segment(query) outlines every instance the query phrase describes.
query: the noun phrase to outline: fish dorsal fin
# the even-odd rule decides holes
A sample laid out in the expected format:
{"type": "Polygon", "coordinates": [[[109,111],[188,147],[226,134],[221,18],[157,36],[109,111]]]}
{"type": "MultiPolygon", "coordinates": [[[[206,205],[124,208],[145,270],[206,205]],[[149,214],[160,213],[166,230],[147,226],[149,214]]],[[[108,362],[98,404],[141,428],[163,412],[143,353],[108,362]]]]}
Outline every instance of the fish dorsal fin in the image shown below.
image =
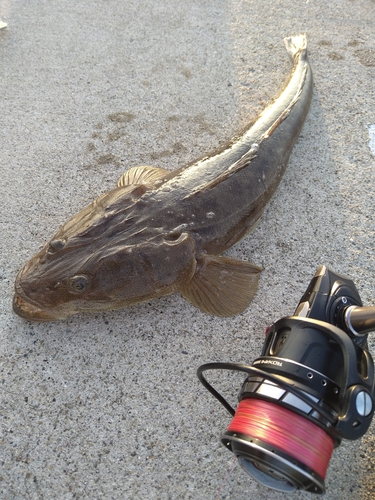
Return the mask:
{"type": "Polygon", "coordinates": [[[124,187],[130,185],[139,185],[141,184],[152,185],[158,180],[163,180],[170,171],[161,168],[146,166],[137,166],[131,168],[122,175],[117,183],[117,187],[124,187]]]}
{"type": "Polygon", "coordinates": [[[204,255],[198,259],[196,271],[192,278],[180,291],[183,296],[195,306],[205,312],[219,316],[233,316],[243,311],[250,303],[258,287],[258,277],[262,269],[248,262],[225,256],[204,255]]]}

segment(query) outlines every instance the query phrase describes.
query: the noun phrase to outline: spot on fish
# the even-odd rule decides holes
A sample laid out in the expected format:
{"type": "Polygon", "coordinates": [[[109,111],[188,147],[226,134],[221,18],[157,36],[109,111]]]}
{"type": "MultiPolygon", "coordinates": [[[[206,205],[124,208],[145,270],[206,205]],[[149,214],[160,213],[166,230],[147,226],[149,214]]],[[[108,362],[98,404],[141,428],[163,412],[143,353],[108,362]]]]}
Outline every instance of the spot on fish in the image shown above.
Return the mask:
{"type": "Polygon", "coordinates": [[[206,213],[206,218],[211,219],[214,217],[215,217],[215,213],[211,211],[206,213]]]}
{"type": "Polygon", "coordinates": [[[180,233],[187,229],[189,226],[188,224],[184,223],[183,223],[172,230],[171,234],[175,234],[180,233]]]}
{"type": "Polygon", "coordinates": [[[61,249],[65,246],[66,242],[64,240],[58,239],[56,240],[52,240],[49,244],[48,249],[48,253],[52,254],[61,249]]]}

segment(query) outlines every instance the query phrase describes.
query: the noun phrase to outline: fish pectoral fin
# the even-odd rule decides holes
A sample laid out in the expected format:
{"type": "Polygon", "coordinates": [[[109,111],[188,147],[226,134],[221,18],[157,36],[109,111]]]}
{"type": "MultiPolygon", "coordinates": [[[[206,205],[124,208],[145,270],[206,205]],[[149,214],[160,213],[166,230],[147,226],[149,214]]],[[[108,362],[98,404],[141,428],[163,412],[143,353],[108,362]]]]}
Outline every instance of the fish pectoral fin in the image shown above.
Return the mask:
{"type": "Polygon", "coordinates": [[[207,313],[219,316],[233,316],[243,311],[250,303],[258,287],[258,277],[262,269],[248,262],[225,256],[204,255],[197,260],[197,266],[196,271],[191,280],[180,289],[181,295],[198,308],[207,313]]]}
{"type": "Polygon", "coordinates": [[[154,185],[155,181],[162,180],[170,173],[169,171],[161,168],[146,166],[137,166],[131,168],[122,175],[117,183],[117,187],[124,187],[130,185],[138,185],[143,184],[150,185],[154,185]]]}

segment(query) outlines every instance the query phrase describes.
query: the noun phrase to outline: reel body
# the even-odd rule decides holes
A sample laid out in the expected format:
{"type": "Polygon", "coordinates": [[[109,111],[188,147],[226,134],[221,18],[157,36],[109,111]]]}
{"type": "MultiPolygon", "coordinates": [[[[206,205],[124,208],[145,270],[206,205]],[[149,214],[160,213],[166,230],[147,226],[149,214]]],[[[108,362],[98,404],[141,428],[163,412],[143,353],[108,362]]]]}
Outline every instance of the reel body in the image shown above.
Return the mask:
{"type": "Polygon", "coordinates": [[[269,328],[261,355],[251,366],[220,363],[202,365],[198,371],[198,377],[208,390],[215,395],[234,417],[221,439],[222,443],[235,454],[244,470],[261,483],[276,490],[287,492],[302,489],[315,493],[325,493],[324,480],[333,449],[339,445],[342,439],[357,439],[364,435],[371,423],[374,411],[374,364],[367,345],[367,332],[375,329],[375,308],[363,308],[359,295],[352,281],[321,266],[301,299],[293,316],[280,319],[269,328]],[[239,394],[239,404],[236,412],[227,402],[204,378],[203,372],[212,369],[238,370],[248,373],[239,394]]]}

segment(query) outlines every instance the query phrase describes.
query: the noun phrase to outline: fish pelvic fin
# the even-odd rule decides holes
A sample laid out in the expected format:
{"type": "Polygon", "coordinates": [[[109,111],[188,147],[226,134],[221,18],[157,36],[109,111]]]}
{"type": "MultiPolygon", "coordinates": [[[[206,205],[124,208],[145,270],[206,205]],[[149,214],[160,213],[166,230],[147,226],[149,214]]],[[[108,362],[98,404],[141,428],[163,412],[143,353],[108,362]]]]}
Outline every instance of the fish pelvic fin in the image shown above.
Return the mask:
{"type": "Polygon", "coordinates": [[[203,311],[213,315],[226,317],[233,316],[242,312],[249,304],[257,291],[259,275],[262,269],[248,262],[225,256],[203,255],[197,260],[197,266],[196,271],[191,280],[180,289],[181,295],[195,306],[203,311]]]}
{"type": "Polygon", "coordinates": [[[169,171],[161,168],[146,166],[137,166],[131,168],[122,175],[117,183],[117,187],[123,187],[131,185],[141,185],[141,184],[153,186],[156,181],[160,181],[164,180],[166,176],[171,173],[169,171]]]}
{"type": "Polygon", "coordinates": [[[288,37],[284,38],[284,42],[286,49],[293,59],[295,59],[299,54],[301,52],[307,48],[307,39],[305,34],[300,34],[300,35],[288,37]]]}

